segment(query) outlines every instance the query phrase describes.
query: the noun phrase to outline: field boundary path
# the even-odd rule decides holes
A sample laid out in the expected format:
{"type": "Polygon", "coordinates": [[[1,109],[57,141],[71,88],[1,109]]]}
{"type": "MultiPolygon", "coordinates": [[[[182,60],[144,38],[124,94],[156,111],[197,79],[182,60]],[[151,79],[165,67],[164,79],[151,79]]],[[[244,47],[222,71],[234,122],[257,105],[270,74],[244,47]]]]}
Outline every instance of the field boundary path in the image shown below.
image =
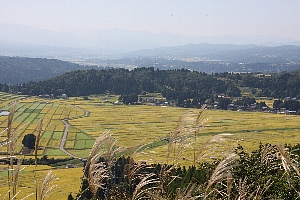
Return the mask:
{"type": "Polygon", "coordinates": [[[68,121],[66,120],[68,119],[63,119],[65,120],[61,120],[65,127],[64,130],[62,138],[60,145],[60,150],[66,154],[74,158],[78,158],[72,154],[65,149],[64,147],[67,137],[68,133],[68,129],[70,125],[68,121]]]}
{"type": "MultiPolygon", "coordinates": [[[[61,151],[70,156],[74,158],[81,159],[83,158],[79,158],[76,156],[67,151],[64,147],[65,143],[67,139],[68,131],[70,125],[68,121],[68,119],[64,119],[62,120],[61,120],[65,127],[64,126],[64,130],[62,138],[60,145],[60,147],[59,147],[61,151]]],[[[84,112],[84,116],[86,117],[90,115],[90,112],[87,110],[83,109],[78,106],[75,106],[75,107],[83,110],[84,112]]],[[[72,119],[71,117],[70,119],[72,119]]]]}

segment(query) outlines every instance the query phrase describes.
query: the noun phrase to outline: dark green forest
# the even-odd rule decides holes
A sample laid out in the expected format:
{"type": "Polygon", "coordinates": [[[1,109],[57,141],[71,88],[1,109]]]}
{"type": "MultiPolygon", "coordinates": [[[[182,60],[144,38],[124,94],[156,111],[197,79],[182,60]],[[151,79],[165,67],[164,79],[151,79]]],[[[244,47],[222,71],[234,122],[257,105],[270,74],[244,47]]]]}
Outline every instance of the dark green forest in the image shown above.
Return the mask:
{"type": "Polygon", "coordinates": [[[63,94],[70,96],[85,96],[89,95],[109,93],[126,96],[127,95],[136,96],[142,94],[157,92],[167,99],[176,101],[179,106],[188,103],[190,107],[197,107],[207,101],[213,102],[220,93],[231,97],[241,97],[241,89],[247,88],[253,97],[260,97],[262,96],[276,98],[295,97],[300,98],[300,71],[284,72],[275,74],[239,73],[218,73],[209,75],[201,72],[191,71],[187,69],[166,70],[162,70],[151,68],[138,68],[131,70],[121,68],[113,69],[104,69],[98,70],[94,69],[88,70],[79,70],[68,72],[60,76],[37,82],[32,81],[22,84],[9,86],[6,84],[1,84],[2,91],[30,95],[52,94],[56,96],[63,94]]]}
{"type": "Polygon", "coordinates": [[[137,68],[131,71],[119,68],[120,69],[96,70],[79,70],[66,73],[60,76],[49,79],[45,81],[35,82],[30,82],[20,85],[16,85],[10,89],[14,92],[18,92],[22,94],[32,95],[49,94],[56,96],[61,95],[63,92],[69,96],[83,96],[95,94],[103,94],[108,92],[119,95],[138,94],[149,92],[151,93],[156,92],[160,93],[169,100],[176,100],[180,102],[186,99],[193,99],[198,102],[203,102],[208,99],[213,98],[215,94],[224,93],[234,96],[240,96],[239,90],[234,84],[219,79],[211,75],[194,71],[190,71],[186,69],[176,70],[154,70],[154,68],[137,68]]]}

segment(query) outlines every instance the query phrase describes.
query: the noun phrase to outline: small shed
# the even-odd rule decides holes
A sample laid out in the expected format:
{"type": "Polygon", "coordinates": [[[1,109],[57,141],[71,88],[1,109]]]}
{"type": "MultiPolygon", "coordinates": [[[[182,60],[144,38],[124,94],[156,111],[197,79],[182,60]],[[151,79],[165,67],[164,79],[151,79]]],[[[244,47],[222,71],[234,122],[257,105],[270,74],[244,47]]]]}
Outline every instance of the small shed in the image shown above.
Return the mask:
{"type": "Polygon", "coordinates": [[[0,112],[0,115],[3,116],[8,116],[10,112],[5,110],[4,110],[0,112]]]}

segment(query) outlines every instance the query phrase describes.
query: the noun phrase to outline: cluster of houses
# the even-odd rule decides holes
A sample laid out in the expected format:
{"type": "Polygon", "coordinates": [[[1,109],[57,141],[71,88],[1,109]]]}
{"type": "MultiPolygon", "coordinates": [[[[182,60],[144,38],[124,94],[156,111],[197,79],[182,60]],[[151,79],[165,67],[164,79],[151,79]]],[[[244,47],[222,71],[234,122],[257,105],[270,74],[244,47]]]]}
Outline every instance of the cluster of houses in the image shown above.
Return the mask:
{"type": "Polygon", "coordinates": [[[41,94],[37,96],[40,98],[52,99],[56,98],[61,99],[59,98],[63,99],[67,99],[69,97],[65,94],[63,94],[56,97],[55,98],[53,94],[48,95],[50,94],[41,94]]]}
{"type": "MultiPolygon", "coordinates": [[[[289,110],[285,108],[276,109],[270,108],[267,105],[261,106],[256,103],[251,104],[247,106],[243,106],[234,104],[235,103],[231,101],[231,97],[227,95],[223,94],[220,94],[216,97],[229,100],[230,102],[225,109],[235,111],[248,111],[253,112],[257,111],[264,112],[268,112],[280,114],[291,114],[296,115],[300,114],[300,112],[298,111],[293,110],[289,110]]],[[[138,101],[133,103],[135,104],[133,105],[140,105],[161,106],[177,106],[179,103],[175,100],[170,100],[168,101],[162,98],[158,98],[147,96],[142,96],[144,97],[140,97],[138,101]]],[[[211,103],[206,102],[206,108],[209,109],[220,109],[219,103],[220,102],[216,101],[215,102],[210,104],[211,103]]],[[[39,95],[40,98],[53,98],[53,95],[43,94],[44,95],[39,95]]],[[[68,98],[66,94],[61,94],[63,95],[56,97],[59,98],[66,99],[68,98]]],[[[1,115],[8,115],[10,111],[0,111],[1,115]]],[[[120,101],[117,101],[112,103],[115,105],[120,105],[124,104],[120,101]]],[[[265,97],[267,98],[259,99],[260,100],[270,100],[272,99],[265,97]]],[[[84,97],[83,100],[88,100],[88,97],[84,97]]]]}

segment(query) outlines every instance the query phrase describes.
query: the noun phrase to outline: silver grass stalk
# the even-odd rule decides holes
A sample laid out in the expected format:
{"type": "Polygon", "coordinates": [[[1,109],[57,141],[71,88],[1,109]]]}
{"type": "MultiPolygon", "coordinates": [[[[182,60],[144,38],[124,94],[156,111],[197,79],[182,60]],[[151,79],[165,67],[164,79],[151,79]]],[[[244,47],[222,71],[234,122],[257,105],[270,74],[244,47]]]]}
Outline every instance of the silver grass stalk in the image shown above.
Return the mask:
{"type": "Polygon", "coordinates": [[[186,146],[186,142],[192,135],[196,136],[195,131],[196,129],[191,125],[194,125],[190,122],[193,122],[192,114],[189,112],[187,112],[180,116],[180,117],[177,123],[177,125],[174,131],[169,134],[168,146],[167,159],[167,164],[169,164],[169,161],[171,153],[173,153],[173,160],[172,164],[177,164],[178,161],[183,153],[184,150],[186,146]]]}
{"type": "Polygon", "coordinates": [[[53,185],[52,183],[55,179],[56,181],[56,175],[54,174],[52,174],[52,170],[50,170],[45,177],[43,181],[43,182],[40,183],[39,191],[38,195],[38,199],[40,200],[44,200],[49,194],[57,185],[53,185]]]}
{"type": "Polygon", "coordinates": [[[7,131],[8,128],[6,128],[0,132],[0,136],[6,131],[7,131]]]}
{"type": "Polygon", "coordinates": [[[35,193],[31,193],[29,194],[20,200],[24,200],[33,195],[35,193]]]}
{"type": "Polygon", "coordinates": [[[105,187],[105,183],[104,185],[103,180],[107,179],[109,176],[109,171],[107,168],[106,164],[102,162],[98,163],[97,163],[99,159],[100,155],[98,154],[99,155],[95,155],[90,161],[89,172],[88,181],[90,190],[93,194],[94,196],[96,193],[98,188],[102,188],[103,190],[105,187]]]}
{"type": "Polygon", "coordinates": [[[300,193],[291,182],[290,179],[290,177],[293,170],[297,175],[298,180],[300,179],[299,164],[295,159],[291,158],[291,153],[285,148],[281,145],[276,145],[277,152],[276,154],[277,158],[281,161],[281,165],[282,165],[285,171],[287,181],[290,187],[292,187],[297,193],[300,198],[300,193]]]}
{"type": "Polygon", "coordinates": [[[300,173],[297,165],[299,164],[295,161],[297,160],[292,159],[290,154],[287,149],[286,149],[281,145],[276,145],[276,147],[278,151],[277,156],[281,161],[282,166],[283,166],[285,171],[289,174],[292,170],[294,170],[298,176],[299,177],[300,177],[300,173]]]}
{"type": "Polygon", "coordinates": [[[109,137],[109,131],[105,130],[107,131],[104,131],[101,135],[97,137],[91,150],[86,162],[86,167],[88,167],[89,166],[91,161],[98,153],[102,146],[105,142],[105,139],[109,137]]]}
{"type": "Polygon", "coordinates": [[[230,176],[232,167],[234,166],[233,162],[237,159],[237,155],[235,154],[230,154],[230,155],[220,162],[214,171],[210,178],[208,182],[208,184],[205,191],[205,200],[209,195],[211,193],[208,193],[209,189],[213,186],[212,185],[219,182],[225,178],[228,178],[226,177],[230,176]]]}
{"type": "Polygon", "coordinates": [[[41,118],[38,126],[37,131],[35,143],[35,154],[34,152],[35,160],[35,165],[37,165],[37,156],[39,144],[41,136],[43,125],[44,118],[41,118]]]}
{"type": "Polygon", "coordinates": [[[10,171],[13,171],[13,165],[14,147],[15,135],[13,130],[12,129],[13,119],[15,110],[17,105],[15,101],[14,103],[13,103],[8,116],[7,129],[6,127],[7,133],[7,157],[9,158],[8,173],[8,177],[7,175],[8,181],[8,197],[10,200],[11,184],[11,180],[10,171]]]}
{"type": "Polygon", "coordinates": [[[16,195],[17,188],[18,182],[19,173],[21,169],[21,167],[20,169],[23,160],[21,159],[19,159],[17,163],[16,169],[14,170],[13,183],[13,195],[16,195]]]}
{"type": "Polygon", "coordinates": [[[154,177],[157,175],[151,173],[143,177],[143,178],[140,182],[136,187],[133,193],[132,200],[145,199],[145,195],[150,191],[156,189],[157,187],[151,185],[159,183],[159,179],[154,177]],[[144,188],[145,187],[147,188],[144,188]]]}
{"type": "Polygon", "coordinates": [[[108,168],[110,169],[112,167],[116,154],[121,151],[122,148],[120,147],[116,147],[116,145],[115,145],[117,141],[117,140],[110,135],[108,135],[107,139],[106,137],[107,145],[107,150],[105,154],[103,155],[106,159],[106,161],[108,164],[108,168]]]}
{"type": "Polygon", "coordinates": [[[176,194],[176,199],[179,200],[192,200],[199,199],[199,196],[193,196],[192,194],[196,189],[196,184],[194,184],[190,186],[183,190],[179,189],[176,194]]]}
{"type": "Polygon", "coordinates": [[[45,119],[41,118],[38,126],[37,131],[35,143],[35,147],[34,156],[35,161],[34,176],[35,186],[35,190],[36,200],[38,197],[38,185],[36,173],[37,169],[37,156],[39,143],[41,135],[43,124],[43,120],[45,119]]]}
{"type": "Polygon", "coordinates": [[[158,186],[159,188],[161,193],[164,194],[166,193],[166,187],[170,185],[175,179],[180,178],[177,176],[172,176],[172,172],[176,167],[176,165],[169,166],[165,164],[161,166],[161,169],[159,175],[158,174],[159,182],[158,186]]]}
{"type": "Polygon", "coordinates": [[[15,195],[11,198],[12,200],[16,199],[17,195],[22,191],[17,192],[16,194],[12,194],[15,195]]]}
{"type": "Polygon", "coordinates": [[[263,197],[265,193],[270,187],[270,186],[275,182],[270,180],[270,179],[261,187],[260,185],[256,186],[256,189],[249,195],[247,199],[251,199],[255,200],[264,199],[263,197]]]}
{"type": "Polygon", "coordinates": [[[129,191],[131,191],[131,187],[133,182],[138,178],[140,178],[144,176],[145,175],[140,173],[146,166],[146,164],[145,163],[141,163],[139,164],[134,162],[134,160],[131,156],[129,159],[129,163],[125,165],[125,175],[123,176],[127,177],[128,181],[129,191]]]}
{"type": "Polygon", "coordinates": [[[254,183],[250,184],[247,184],[248,178],[249,177],[246,177],[242,180],[240,177],[237,189],[238,194],[238,198],[236,199],[244,200],[248,199],[248,198],[247,194],[248,195],[250,190],[254,183]]]}

